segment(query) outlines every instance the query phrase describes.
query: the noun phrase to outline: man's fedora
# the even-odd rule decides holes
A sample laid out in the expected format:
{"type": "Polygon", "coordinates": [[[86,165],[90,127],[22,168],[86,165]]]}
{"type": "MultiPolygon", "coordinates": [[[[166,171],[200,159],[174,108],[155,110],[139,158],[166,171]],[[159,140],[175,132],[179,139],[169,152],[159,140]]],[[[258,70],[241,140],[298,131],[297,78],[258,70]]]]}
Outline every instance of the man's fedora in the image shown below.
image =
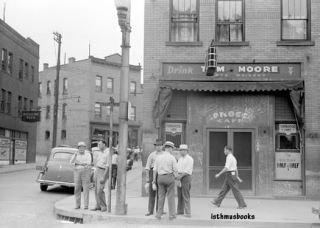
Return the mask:
{"type": "Polygon", "coordinates": [[[179,146],[179,150],[187,150],[188,152],[189,148],[188,150],[188,145],[184,144],[182,144],[179,146]]]}
{"type": "Polygon", "coordinates": [[[166,141],[164,144],[164,146],[166,146],[174,148],[174,143],[170,141],[166,141]]]}

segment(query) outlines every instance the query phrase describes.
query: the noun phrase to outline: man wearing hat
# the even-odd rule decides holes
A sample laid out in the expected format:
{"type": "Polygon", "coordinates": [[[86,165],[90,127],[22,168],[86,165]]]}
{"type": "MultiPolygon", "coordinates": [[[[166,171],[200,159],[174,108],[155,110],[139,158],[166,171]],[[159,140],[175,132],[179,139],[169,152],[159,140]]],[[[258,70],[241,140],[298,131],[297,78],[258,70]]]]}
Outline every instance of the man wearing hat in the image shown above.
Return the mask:
{"type": "MultiPolygon", "coordinates": [[[[151,153],[150,154],[148,157],[145,169],[146,171],[146,182],[148,185],[148,193],[149,197],[148,206],[148,211],[145,216],[149,216],[153,214],[155,204],[156,202],[156,212],[158,208],[158,196],[157,191],[152,189],[153,176],[154,162],[155,164],[156,157],[162,153],[162,141],[158,139],[157,139],[155,143],[154,144],[156,150],[151,153]]],[[[157,186],[157,181],[155,181],[155,182],[157,186]]]]}
{"type": "Polygon", "coordinates": [[[84,201],[84,209],[88,209],[89,201],[89,191],[91,172],[92,158],[90,152],[86,150],[86,144],[83,142],[79,142],[78,145],[78,152],[73,155],[70,161],[70,163],[74,165],[74,180],[75,184],[74,193],[75,197],[76,205],[75,209],[80,209],[81,203],[81,190],[83,187],[84,201]]]}
{"type": "Polygon", "coordinates": [[[153,180],[153,187],[156,184],[155,179],[156,175],[158,175],[157,181],[158,185],[159,203],[156,218],[160,220],[163,213],[165,199],[166,194],[168,199],[169,215],[170,220],[176,218],[175,205],[175,193],[174,189],[175,185],[175,178],[177,175],[177,162],[175,158],[172,153],[174,146],[173,142],[167,141],[164,145],[165,151],[160,155],[156,158],[154,167],[153,180]]]}
{"type": "Polygon", "coordinates": [[[181,144],[179,148],[180,153],[181,157],[179,158],[177,166],[178,168],[178,175],[177,179],[181,181],[181,186],[178,186],[177,190],[178,200],[177,215],[181,215],[185,214],[186,217],[191,217],[190,195],[191,183],[191,177],[193,169],[193,162],[194,162],[192,157],[188,155],[188,150],[189,152],[188,146],[185,144],[181,144]]]}

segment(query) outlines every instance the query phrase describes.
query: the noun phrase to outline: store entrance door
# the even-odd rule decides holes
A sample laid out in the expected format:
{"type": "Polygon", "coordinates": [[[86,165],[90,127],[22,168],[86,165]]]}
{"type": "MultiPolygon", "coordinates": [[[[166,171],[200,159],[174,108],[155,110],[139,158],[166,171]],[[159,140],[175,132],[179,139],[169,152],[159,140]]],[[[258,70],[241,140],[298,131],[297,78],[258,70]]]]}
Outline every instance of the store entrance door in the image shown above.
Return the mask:
{"type": "Polygon", "coordinates": [[[214,176],[224,168],[226,158],[223,151],[226,145],[230,146],[233,150],[234,155],[237,160],[237,165],[239,173],[239,177],[244,181],[239,184],[240,188],[244,194],[249,195],[254,195],[254,190],[253,155],[253,149],[254,151],[253,142],[253,130],[243,129],[208,129],[209,151],[209,192],[214,193],[218,192],[220,190],[224,180],[224,176],[222,176],[217,179],[214,176]]]}

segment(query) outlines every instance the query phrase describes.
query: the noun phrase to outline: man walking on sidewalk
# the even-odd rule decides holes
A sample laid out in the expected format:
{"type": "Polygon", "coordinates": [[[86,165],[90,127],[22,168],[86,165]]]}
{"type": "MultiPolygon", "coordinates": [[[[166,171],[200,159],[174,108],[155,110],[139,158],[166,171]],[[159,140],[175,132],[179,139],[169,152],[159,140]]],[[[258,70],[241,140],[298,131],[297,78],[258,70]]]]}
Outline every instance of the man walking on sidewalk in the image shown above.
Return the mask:
{"type": "Polygon", "coordinates": [[[100,210],[103,212],[107,210],[107,208],[105,194],[104,190],[106,181],[108,179],[109,169],[109,161],[108,163],[109,157],[109,150],[106,146],[106,142],[104,140],[100,140],[102,141],[99,141],[98,146],[100,150],[100,152],[97,158],[96,167],[94,175],[95,187],[95,196],[96,204],[95,208],[91,209],[92,211],[100,210]]]}
{"type": "Polygon", "coordinates": [[[222,189],[217,198],[213,201],[210,202],[218,207],[220,207],[222,201],[225,197],[226,195],[229,191],[231,189],[234,195],[234,196],[238,203],[238,209],[242,209],[247,207],[247,206],[239,189],[238,182],[242,180],[238,177],[237,162],[236,158],[234,156],[231,148],[227,146],[224,147],[224,152],[226,156],[226,160],[225,167],[217,174],[214,176],[217,178],[220,176],[224,173],[225,173],[225,179],[223,184],[222,189]]]}
{"type": "Polygon", "coordinates": [[[153,180],[153,188],[156,184],[155,179],[158,174],[158,180],[157,178],[158,185],[159,203],[157,212],[156,217],[157,219],[161,219],[161,215],[163,214],[163,210],[165,201],[166,194],[168,199],[169,215],[170,220],[176,218],[175,207],[175,193],[174,189],[175,185],[175,176],[177,176],[177,162],[175,158],[172,154],[172,152],[174,145],[172,142],[168,141],[164,145],[165,151],[160,155],[156,158],[154,167],[153,180]]]}
{"type": "MultiPolygon", "coordinates": [[[[157,139],[154,145],[156,148],[156,150],[151,153],[150,154],[148,157],[145,169],[146,171],[146,183],[150,184],[148,186],[148,190],[149,196],[148,207],[148,211],[145,216],[149,216],[153,214],[155,203],[156,205],[156,212],[158,208],[158,196],[157,191],[152,189],[153,176],[154,162],[155,164],[156,157],[162,153],[162,141],[158,139],[157,139]]],[[[157,185],[157,175],[155,181],[156,187],[157,185]]]]}
{"type": "Polygon", "coordinates": [[[185,144],[181,144],[179,148],[180,153],[181,157],[179,158],[177,166],[178,168],[178,175],[177,179],[180,180],[181,185],[177,188],[178,201],[177,214],[182,216],[185,212],[185,217],[191,217],[190,195],[191,183],[191,177],[193,169],[193,162],[194,162],[192,157],[188,155],[188,146],[185,144]]]}

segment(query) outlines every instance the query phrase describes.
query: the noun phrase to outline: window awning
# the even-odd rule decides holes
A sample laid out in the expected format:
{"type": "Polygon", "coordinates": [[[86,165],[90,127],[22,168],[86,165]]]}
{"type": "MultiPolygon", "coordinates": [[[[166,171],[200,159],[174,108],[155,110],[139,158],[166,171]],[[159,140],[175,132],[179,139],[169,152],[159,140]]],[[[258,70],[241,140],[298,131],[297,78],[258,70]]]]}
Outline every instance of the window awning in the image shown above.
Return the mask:
{"type": "Polygon", "coordinates": [[[245,92],[268,91],[284,91],[299,90],[303,90],[304,87],[303,80],[288,80],[286,81],[160,81],[160,88],[165,88],[173,90],[192,91],[203,91],[224,92],[245,92]]]}

